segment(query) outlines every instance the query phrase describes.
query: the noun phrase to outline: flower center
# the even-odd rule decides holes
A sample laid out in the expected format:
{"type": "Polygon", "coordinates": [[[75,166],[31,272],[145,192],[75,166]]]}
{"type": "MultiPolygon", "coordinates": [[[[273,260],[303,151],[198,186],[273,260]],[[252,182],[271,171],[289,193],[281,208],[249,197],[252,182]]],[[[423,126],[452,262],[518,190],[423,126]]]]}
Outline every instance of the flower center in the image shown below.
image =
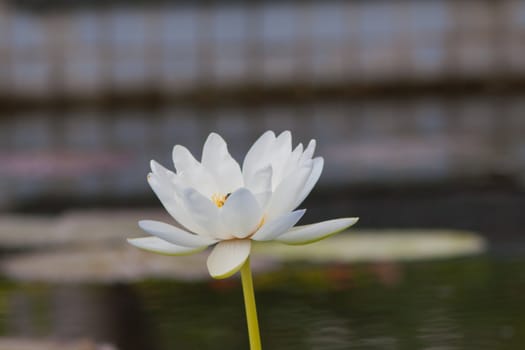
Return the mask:
{"type": "Polygon", "coordinates": [[[212,202],[214,202],[219,208],[223,206],[228,198],[231,194],[232,193],[225,194],[227,195],[223,195],[216,193],[214,193],[211,198],[212,202]]]}

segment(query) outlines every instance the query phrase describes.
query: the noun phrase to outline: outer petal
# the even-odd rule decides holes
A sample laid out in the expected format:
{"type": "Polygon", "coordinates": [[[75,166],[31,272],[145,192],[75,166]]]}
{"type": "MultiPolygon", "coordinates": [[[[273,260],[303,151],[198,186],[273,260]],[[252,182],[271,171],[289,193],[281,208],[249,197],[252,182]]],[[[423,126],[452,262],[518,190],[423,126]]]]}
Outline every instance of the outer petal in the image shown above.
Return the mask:
{"type": "Polygon", "coordinates": [[[267,153],[272,147],[275,142],[276,137],[273,131],[267,131],[257,139],[245,156],[242,167],[242,170],[244,178],[244,182],[246,187],[250,188],[251,178],[258,170],[263,168],[269,164],[266,158],[267,153]]]}
{"type": "Polygon", "coordinates": [[[210,274],[213,278],[220,279],[229,277],[239,270],[249,256],[251,248],[251,240],[230,240],[228,241],[222,241],[215,246],[208,258],[207,265],[210,274]]]}
{"type": "Polygon", "coordinates": [[[153,173],[161,178],[168,183],[172,183],[169,181],[172,181],[176,175],[171,171],[167,169],[163,166],[154,160],[150,160],[150,166],[152,173],[153,173]]]}
{"type": "Polygon", "coordinates": [[[150,220],[139,221],[139,225],[143,230],[168,242],[174,244],[186,247],[196,248],[213,244],[217,242],[217,240],[192,234],[174,226],[162,222],[150,220]]]}
{"type": "Polygon", "coordinates": [[[304,214],[306,210],[302,209],[289,213],[285,214],[278,218],[270,222],[264,224],[251,238],[254,240],[263,241],[267,241],[272,240],[291,229],[301,218],[304,214]]]}
{"type": "Polygon", "coordinates": [[[161,239],[156,237],[144,237],[142,238],[135,238],[127,240],[130,244],[140,249],[160,254],[169,255],[185,255],[195,253],[203,250],[207,248],[207,246],[197,247],[184,247],[172,244],[161,239]]]}
{"type": "Polygon", "coordinates": [[[205,196],[210,198],[214,193],[218,192],[218,187],[212,174],[192,156],[188,149],[180,145],[176,145],[173,150],[173,159],[178,178],[185,187],[192,187],[196,189],[205,196]]]}
{"type": "Polygon", "coordinates": [[[298,168],[304,162],[300,162],[301,158],[303,154],[303,146],[301,142],[293,151],[288,158],[282,174],[283,178],[287,177],[287,176],[298,168]]]}
{"type": "Polygon", "coordinates": [[[303,226],[297,226],[288,232],[281,235],[276,240],[280,242],[292,245],[301,245],[315,242],[340,232],[356,223],[359,218],[341,218],[303,226]]]}
{"type": "Polygon", "coordinates": [[[199,163],[193,156],[189,150],[185,147],[180,145],[176,145],[173,149],[172,154],[173,162],[177,173],[187,171],[193,167],[197,166],[199,163]]]}
{"type": "Polygon", "coordinates": [[[217,184],[219,193],[230,193],[243,186],[243,178],[239,164],[233,159],[228,151],[226,142],[224,141],[222,137],[215,133],[210,133],[203,147],[202,160],[202,164],[214,177],[217,184]]]}
{"type": "Polygon", "coordinates": [[[267,220],[272,220],[282,215],[295,209],[296,205],[297,199],[308,179],[312,170],[310,166],[304,166],[291,174],[283,181],[279,185],[274,192],[266,210],[266,216],[267,220]]]}
{"type": "Polygon", "coordinates": [[[249,190],[245,188],[241,188],[230,195],[220,212],[222,223],[226,232],[238,238],[244,238],[254,232],[261,221],[262,217],[262,211],[257,200],[249,190]]]}
{"type": "Polygon", "coordinates": [[[270,155],[272,164],[273,174],[272,183],[275,189],[281,182],[285,177],[285,169],[291,157],[292,151],[292,144],[291,135],[290,131],[284,131],[277,137],[270,155]]]}
{"type": "Polygon", "coordinates": [[[247,183],[245,187],[249,189],[253,193],[258,193],[272,191],[272,177],[273,171],[271,165],[268,165],[256,171],[255,171],[249,179],[249,183],[247,183]]]}
{"type": "Polygon", "coordinates": [[[268,192],[263,192],[254,194],[254,195],[257,200],[262,211],[264,212],[267,206],[271,199],[273,193],[270,191],[266,191],[268,192]]]}
{"type": "Polygon", "coordinates": [[[164,206],[167,211],[174,217],[176,204],[175,191],[171,183],[166,183],[164,179],[153,173],[149,173],[147,177],[147,181],[152,189],[164,206]]]}
{"type": "Polygon", "coordinates": [[[309,143],[303,154],[301,158],[302,161],[307,160],[312,158],[315,151],[316,145],[316,140],[314,139],[312,139],[309,143]]]}
{"type": "Polygon", "coordinates": [[[176,187],[185,208],[194,221],[203,229],[205,234],[210,236],[213,238],[228,238],[226,237],[218,236],[217,233],[219,214],[217,206],[211,202],[211,200],[205,197],[193,188],[181,188],[177,186],[176,187]]]}
{"type": "Polygon", "coordinates": [[[148,174],[148,182],[168,213],[179,223],[190,231],[198,233],[202,233],[205,232],[200,225],[198,225],[177,197],[176,194],[173,183],[168,183],[156,174],[148,174]]]}
{"type": "Polygon", "coordinates": [[[313,164],[312,171],[301,192],[296,199],[295,203],[295,207],[299,206],[310,193],[315,185],[319,179],[323,169],[324,164],[324,160],[322,157],[318,157],[313,160],[313,164]]]}

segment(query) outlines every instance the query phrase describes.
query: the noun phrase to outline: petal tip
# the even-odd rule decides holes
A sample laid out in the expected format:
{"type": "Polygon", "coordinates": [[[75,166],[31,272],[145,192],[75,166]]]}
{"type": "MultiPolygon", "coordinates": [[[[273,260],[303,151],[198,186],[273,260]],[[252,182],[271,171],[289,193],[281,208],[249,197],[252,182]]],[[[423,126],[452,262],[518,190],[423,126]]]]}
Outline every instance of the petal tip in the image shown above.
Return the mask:
{"type": "Polygon", "coordinates": [[[152,171],[155,171],[155,169],[159,164],[158,162],[153,159],[151,160],[150,161],[150,167],[152,171]]]}
{"type": "Polygon", "coordinates": [[[151,220],[139,220],[137,223],[140,228],[144,230],[145,230],[145,227],[149,224],[147,223],[151,220]]]}
{"type": "Polygon", "coordinates": [[[308,210],[305,208],[301,208],[303,209],[298,209],[292,212],[292,214],[295,214],[302,217],[305,213],[308,210]]]}
{"type": "Polygon", "coordinates": [[[283,243],[293,245],[301,245],[313,243],[332,236],[345,230],[356,223],[360,219],[356,217],[351,218],[340,218],[303,226],[295,227],[290,231],[280,236],[277,240],[283,243]]]}
{"type": "Polygon", "coordinates": [[[210,272],[210,276],[215,279],[219,280],[228,278],[232,276],[239,271],[244,263],[243,261],[243,263],[234,269],[231,270],[226,273],[222,274],[216,274],[216,275],[212,273],[209,267],[208,268],[210,272]]]}
{"type": "Polygon", "coordinates": [[[332,233],[329,235],[332,235],[343,231],[347,229],[355,224],[359,221],[359,218],[357,217],[351,217],[347,218],[344,218],[332,220],[335,222],[335,221],[339,221],[340,223],[340,227],[332,233]]]}
{"type": "Polygon", "coordinates": [[[246,259],[245,259],[237,265],[226,271],[217,271],[214,266],[210,266],[210,264],[207,264],[208,270],[210,274],[211,277],[215,279],[224,279],[228,278],[232,276],[240,270],[244,264],[245,263],[248,257],[246,257],[246,259]]]}
{"type": "Polygon", "coordinates": [[[355,224],[361,219],[358,217],[351,217],[353,218],[348,218],[349,224],[349,226],[347,226],[347,228],[354,225],[355,224]]]}
{"type": "Polygon", "coordinates": [[[272,130],[268,130],[261,135],[261,136],[270,135],[274,137],[275,137],[275,132],[272,130]]]}
{"type": "Polygon", "coordinates": [[[214,248],[208,257],[207,266],[210,276],[215,279],[224,279],[230,277],[240,270],[250,255],[251,245],[251,240],[235,240],[233,241],[222,241],[214,248]]]}
{"type": "Polygon", "coordinates": [[[209,133],[208,138],[218,138],[222,139],[222,137],[216,132],[210,132],[210,135],[209,133]]]}
{"type": "Polygon", "coordinates": [[[141,237],[143,238],[126,238],[127,243],[137,248],[144,249],[140,243],[145,237],[141,237]]]}
{"type": "Polygon", "coordinates": [[[136,248],[143,250],[145,250],[145,248],[139,243],[141,242],[140,238],[128,238],[126,239],[127,243],[136,248]]]}

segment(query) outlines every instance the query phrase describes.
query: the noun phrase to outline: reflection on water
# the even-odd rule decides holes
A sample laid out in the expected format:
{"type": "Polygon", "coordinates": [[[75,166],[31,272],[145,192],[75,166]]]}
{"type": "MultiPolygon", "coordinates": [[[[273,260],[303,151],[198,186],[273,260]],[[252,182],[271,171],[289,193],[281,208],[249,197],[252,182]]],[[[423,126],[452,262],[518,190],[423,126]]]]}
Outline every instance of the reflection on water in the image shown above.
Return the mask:
{"type": "MultiPolygon", "coordinates": [[[[521,257],[483,256],[474,258],[406,264],[313,265],[291,264],[286,269],[259,276],[255,279],[264,346],[269,349],[521,349],[525,344],[525,318],[525,259],[521,257]]],[[[126,350],[143,349],[245,349],[247,342],[240,284],[236,279],[198,283],[183,283],[153,280],[139,283],[107,286],[77,285],[15,284],[7,281],[1,282],[0,331],[7,336],[78,338],[88,337],[105,342],[111,342],[126,350]]]]}

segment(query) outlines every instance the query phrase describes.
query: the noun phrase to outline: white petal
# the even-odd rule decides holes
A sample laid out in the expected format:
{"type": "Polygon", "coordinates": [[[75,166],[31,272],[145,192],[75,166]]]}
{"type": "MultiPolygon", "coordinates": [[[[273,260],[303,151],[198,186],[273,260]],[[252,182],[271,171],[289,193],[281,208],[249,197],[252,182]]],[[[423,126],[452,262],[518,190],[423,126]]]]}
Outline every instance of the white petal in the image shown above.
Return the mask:
{"type": "Polygon", "coordinates": [[[168,182],[170,182],[175,176],[174,172],[171,171],[167,169],[163,166],[154,160],[150,160],[150,167],[152,172],[168,182]]]}
{"type": "Polygon", "coordinates": [[[205,196],[210,198],[215,193],[219,192],[214,177],[202,164],[197,161],[185,147],[178,145],[173,148],[173,159],[177,172],[177,177],[184,186],[185,187],[191,187],[196,189],[205,196]]]}
{"type": "Polygon", "coordinates": [[[258,202],[260,207],[263,212],[265,211],[267,206],[271,199],[273,193],[270,191],[266,191],[268,192],[263,192],[254,194],[255,197],[258,202]]]}
{"type": "Polygon", "coordinates": [[[251,237],[253,240],[264,241],[272,240],[291,229],[301,218],[304,214],[306,210],[302,209],[289,213],[285,214],[274,220],[265,224],[251,237]]]}
{"type": "Polygon", "coordinates": [[[273,131],[267,131],[257,139],[245,156],[243,163],[242,168],[245,184],[251,183],[251,177],[259,170],[269,165],[269,161],[267,159],[267,153],[272,147],[276,139],[275,135],[273,131]]]}
{"type": "Polygon", "coordinates": [[[239,164],[233,159],[228,151],[226,142],[224,141],[222,137],[215,133],[211,133],[204,144],[202,156],[202,164],[214,177],[218,187],[218,192],[225,194],[234,192],[237,189],[243,186],[243,178],[239,164]]]}
{"type": "Polygon", "coordinates": [[[160,254],[169,255],[185,255],[195,253],[203,250],[207,248],[207,246],[197,247],[192,248],[179,246],[172,244],[161,239],[156,237],[144,237],[140,238],[135,238],[127,240],[130,244],[140,249],[160,254]]]}
{"type": "Polygon", "coordinates": [[[307,160],[312,158],[315,151],[316,145],[316,140],[314,139],[312,139],[309,143],[303,154],[301,158],[302,161],[307,160]]]}
{"type": "Polygon", "coordinates": [[[274,146],[274,150],[282,149],[283,151],[290,152],[292,151],[292,138],[291,133],[288,129],[277,136],[274,146]]]}
{"type": "Polygon", "coordinates": [[[294,159],[295,157],[300,158],[304,151],[303,152],[304,147],[302,143],[299,143],[293,151],[292,154],[294,154],[294,155],[294,159]],[[296,153],[297,155],[296,157],[295,155],[296,153]]]}
{"type": "Polygon", "coordinates": [[[238,238],[244,238],[254,232],[261,221],[262,217],[262,211],[257,200],[249,190],[245,188],[241,188],[230,195],[226,201],[220,212],[220,215],[226,232],[238,238]]]}
{"type": "Polygon", "coordinates": [[[251,176],[247,178],[248,182],[247,182],[245,187],[249,189],[253,193],[258,193],[272,191],[272,177],[273,171],[271,165],[262,168],[254,172],[251,176]]]}
{"type": "Polygon", "coordinates": [[[291,211],[296,208],[297,199],[310,175],[312,168],[307,166],[299,169],[288,176],[276,189],[266,210],[266,216],[267,220],[272,220],[282,215],[291,211]]]}
{"type": "Polygon", "coordinates": [[[312,171],[301,192],[296,199],[294,206],[296,207],[300,205],[304,200],[308,196],[319,179],[323,169],[324,164],[324,160],[322,157],[318,157],[313,160],[313,166],[312,171]]]}
{"type": "Polygon", "coordinates": [[[200,225],[198,225],[179,200],[176,195],[173,183],[168,183],[158,175],[149,173],[148,178],[148,182],[168,213],[180,224],[191,232],[200,233],[204,233],[204,231],[200,225]]]}
{"type": "Polygon", "coordinates": [[[342,218],[322,222],[314,224],[294,227],[292,230],[279,236],[276,240],[280,242],[292,245],[301,245],[315,242],[340,232],[356,223],[359,218],[342,218]]]}
{"type": "Polygon", "coordinates": [[[229,277],[239,270],[249,256],[251,247],[251,240],[230,240],[220,242],[215,246],[208,258],[207,262],[207,266],[210,274],[213,278],[220,279],[229,277]]]}
{"type": "Polygon", "coordinates": [[[186,188],[182,189],[178,188],[178,191],[181,197],[184,206],[191,217],[205,232],[205,234],[215,238],[226,238],[220,236],[217,234],[218,224],[218,208],[211,200],[204,196],[193,188],[186,188]]]}
{"type": "Polygon", "coordinates": [[[191,168],[197,166],[199,163],[193,156],[189,150],[185,147],[180,145],[176,145],[173,149],[172,154],[173,162],[177,173],[180,172],[186,171],[191,168]]]}
{"type": "Polygon", "coordinates": [[[171,183],[167,183],[162,178],[155,174],[149,173],[147,177],[147,180],[152,189],[157,196],[165,207],[168,212],[174,211],[175,203],[175,192],[171,183]]]}
{"type": "Polygon", "coordinates": [[[291,172],[296,170],[302,163],[300,161],[303,154],[303,146],[301,142],[293,151],[288,158],[282,176],[284,177],[283,178],[288,176],[291,172]]]}
{"type": "Polygon", "coordinates": [[[216,243],[217,240],[212,239],[193,234],[171,225],[162,222],[150,220],[143,220],[138,222],[141,229],[170,243],[182,246],[194,248],[210,245],[216,243]]]}
{"type": "Polygon", "coordinates": [[[274,144],[270,154],[271,158],[272,168],[273,172],[272,181],[274,190],[281,182],[285,176],[285,169],[292,152],[292,146],[291,135],[290,131],[284,131],[277,137],[274,144]]]}
{"type": "Polygon", "coordinates": [[[180,183],[184,185],[184,187],[190,187],[195,189],[207,198],[211,198],[214,193],[220,193],[219,189],[216,183],[214,178],[209,171],[200,164],[188,170],[183,172],[177,173],[180,183]]]}

